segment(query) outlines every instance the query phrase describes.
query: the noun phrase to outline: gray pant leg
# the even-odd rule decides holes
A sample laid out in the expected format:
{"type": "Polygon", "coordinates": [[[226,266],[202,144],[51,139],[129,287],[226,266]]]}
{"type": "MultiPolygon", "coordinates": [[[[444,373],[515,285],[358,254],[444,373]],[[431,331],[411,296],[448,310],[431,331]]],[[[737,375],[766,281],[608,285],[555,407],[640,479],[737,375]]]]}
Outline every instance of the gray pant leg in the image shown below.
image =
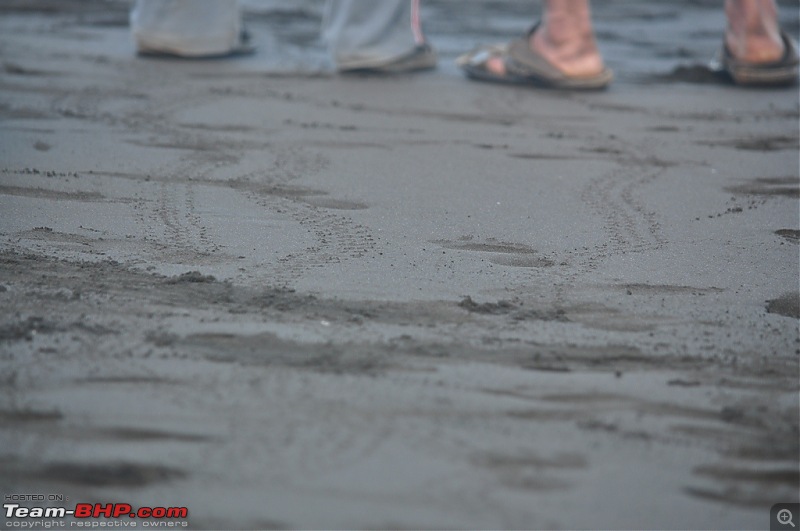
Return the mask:
{"type": "Polygon", "coordinates": [[[323,37],[329,48],[338,67],[343,69],[379,67],[410,53],[424,41],[419,20],[419,0],[327,0],[323,22],[323,37]]]}

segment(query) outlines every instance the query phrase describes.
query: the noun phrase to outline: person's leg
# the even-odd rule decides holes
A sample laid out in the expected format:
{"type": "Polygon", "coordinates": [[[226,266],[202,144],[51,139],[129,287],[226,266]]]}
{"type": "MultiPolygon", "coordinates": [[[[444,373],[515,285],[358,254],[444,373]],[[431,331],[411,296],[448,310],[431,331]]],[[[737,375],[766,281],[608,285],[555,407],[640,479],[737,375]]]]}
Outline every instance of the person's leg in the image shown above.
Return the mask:
{"type": "Polygon", "coordinates": [[[774,62],[780,60],[784,52],[784,47],[777,16],[777,9],[774,0],[726,0],[725,7],[728,22],[728,26],[725,34],[725,43],[731,55],[741,61],[754,64],[774,62]]]}
{"type": "Polygon", "coordinates": [[[323,37],[329,48],[339,70],[378,69],[400,62],[399,69],[410,70],[434,66],[436,57],[427,45],[421,28],[419,12],[419,0],[327,0],[323,22],[323,37]],[[415,53],[418,57],[418,61],[402,61],[415,53]],[[426,54],[417,53],[424,49],[426,54]]]}
{"type": "MultiPolygon", "coordinates": [[[[541,25],[529,40],[530,48],[569,77],[586,77],[593,76],[603,71],[604,65],[594,37],[589,0],[546,0],[544,13],[541,25]]],[[[490,58],[486,66],[492,71],[501,75],[505,73],[505,66],[502,58],[490,58]]]]}

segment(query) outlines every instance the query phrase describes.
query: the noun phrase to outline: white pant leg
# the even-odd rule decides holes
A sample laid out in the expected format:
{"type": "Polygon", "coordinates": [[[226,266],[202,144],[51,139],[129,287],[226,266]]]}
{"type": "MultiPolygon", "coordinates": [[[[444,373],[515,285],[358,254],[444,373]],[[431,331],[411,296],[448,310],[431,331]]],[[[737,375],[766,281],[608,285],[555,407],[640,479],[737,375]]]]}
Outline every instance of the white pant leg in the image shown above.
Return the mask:
{"type": "Polygon", "coordinates": [[[419,0],[326,0],[323,24],[323,37],[331,52],[334,60],[339,68],[368,68],[381,66],[410,53],[424,41],[419,19],[419,0]]]}
{"type": "Polygon", "coordinates": [[[221,55],[232,52],[240,43],[241,17],[238,0],[137,0],[130,16],[132,34],[138,50],[144,52],[156,52],[191,57],[221,55]]]}

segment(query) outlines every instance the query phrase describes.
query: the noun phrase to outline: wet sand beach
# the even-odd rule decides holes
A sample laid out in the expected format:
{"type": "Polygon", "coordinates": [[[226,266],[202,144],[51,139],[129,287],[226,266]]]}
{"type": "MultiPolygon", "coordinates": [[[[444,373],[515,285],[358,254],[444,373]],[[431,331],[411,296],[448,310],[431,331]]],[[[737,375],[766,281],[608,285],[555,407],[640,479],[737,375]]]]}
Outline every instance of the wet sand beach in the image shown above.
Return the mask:
{"type": "MultiPolygon", "coordinates": [[[[595,2],[598,42],[617,79],[606,93],[568,93],[467,82],[452,62],[477,43],[503,41],[521,32],[534,15],[526,1],[431,1],[423,4],[427,33],[442,57],[438,70],[409,76],[336,75],[318,38],[321,2],[248,1],[245,19],[258,53],[222,62],[137,59],[127,30],[127,2],[91,0],[5,0],[0,15],[0,494],[61,493],[74,502],[188,507],[190,528],[765,529],[774,503],[799,501],[800,412],[798,88],[756,90],[733,87],[702,67],[719,49],[724,18],[716,2],[595,2]]],[[[781,3],[783,26],[797,38],[798,4],[781,3]]]]}

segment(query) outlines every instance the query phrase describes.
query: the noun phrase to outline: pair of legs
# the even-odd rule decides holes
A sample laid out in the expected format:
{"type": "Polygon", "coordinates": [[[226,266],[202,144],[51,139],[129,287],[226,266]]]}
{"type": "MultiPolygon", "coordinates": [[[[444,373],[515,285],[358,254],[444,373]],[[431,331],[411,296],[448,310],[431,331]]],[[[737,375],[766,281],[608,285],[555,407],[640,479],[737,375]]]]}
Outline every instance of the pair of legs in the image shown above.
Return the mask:
{"type": "MultiPolygon", "coordinates": [[[[339,69],[344,70],[368,69],[390,71],[401,71],[433,67],[437,57],[427,44],[423,35],[419,17],[420,0],[325,0],[322,34],[339,69]]],[[[131,28],[138,52],[142,54],[188,57],[219,57],[253,50],[242,33],[242,16],[239,0],[136,0],[131,13],[131,28]]]]}
{"type": "MultiPolygon", "coordinates": [[[[603,60],[596,45],[592,24],[589,0],[545,0],[545,10],[541,27],[529,37],[529,47],[568,77],[590,77],[604,70],[603,60]]],[[[745,63],[764,64],[779,60],[785,51],[777,18],[777,10],[774,0],[726,0],[725,8],[728,24],[725,35],[725,45],[732,56],[745,63]]],[[[506,66],[501,56],[487,60],[487,69],[498,75],[505,75],[506,66]]]]}

